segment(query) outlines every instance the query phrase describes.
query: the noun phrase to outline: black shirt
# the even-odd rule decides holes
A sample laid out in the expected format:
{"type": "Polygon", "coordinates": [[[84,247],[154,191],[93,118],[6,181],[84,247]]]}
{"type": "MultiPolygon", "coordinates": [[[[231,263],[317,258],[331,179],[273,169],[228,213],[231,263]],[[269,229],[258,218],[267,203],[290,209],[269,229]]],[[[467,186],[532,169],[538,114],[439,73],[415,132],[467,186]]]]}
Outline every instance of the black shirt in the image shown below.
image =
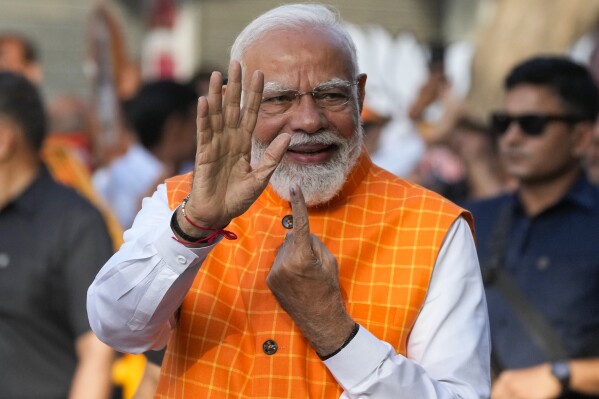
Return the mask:
{"type": "Polygon", "coordinates": [[[90,330],[86,309],[86,291],[96,274],[112,253],[111,240],[101,215],[94,207],[74,191],[55,182],[43,167],[30,186],[16,199],[0,210],[0,398],[67,398],[76,364],[75,339],[90,330]]]}

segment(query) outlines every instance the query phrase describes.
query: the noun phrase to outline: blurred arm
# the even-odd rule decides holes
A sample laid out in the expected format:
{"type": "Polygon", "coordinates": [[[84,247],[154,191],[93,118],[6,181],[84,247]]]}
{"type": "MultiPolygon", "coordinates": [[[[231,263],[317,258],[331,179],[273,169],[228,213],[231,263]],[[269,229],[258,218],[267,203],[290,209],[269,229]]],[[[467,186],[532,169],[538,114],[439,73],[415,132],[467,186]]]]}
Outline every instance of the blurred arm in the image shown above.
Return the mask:
{"type": "Polygon", "coordinates": [[[111,378],[111,370],[114,357],[114,351],[109,347],[97,339],[93,332],[90,331],[78,337],[75,343],[75,346],[78,359],[78,364],[72,381],[69,399],[105,399],[110,397],[112,389],[111,378]]]}

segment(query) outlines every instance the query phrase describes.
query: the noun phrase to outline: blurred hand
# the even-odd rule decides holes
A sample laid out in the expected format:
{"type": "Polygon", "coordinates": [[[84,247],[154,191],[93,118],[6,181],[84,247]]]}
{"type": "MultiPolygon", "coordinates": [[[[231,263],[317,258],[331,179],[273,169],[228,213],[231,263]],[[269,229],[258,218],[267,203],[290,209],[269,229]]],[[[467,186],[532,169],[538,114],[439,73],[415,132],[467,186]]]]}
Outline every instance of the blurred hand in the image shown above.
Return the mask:
{"type": "Polygon", "coordinates": [[[556,398],[560,395],[561,387],[557,379],[551,373],[549,364],[546,363],[541,365],[524,369],[503,371],[495,381],[492,388],[491,399],[551,399],[556,398]]]}

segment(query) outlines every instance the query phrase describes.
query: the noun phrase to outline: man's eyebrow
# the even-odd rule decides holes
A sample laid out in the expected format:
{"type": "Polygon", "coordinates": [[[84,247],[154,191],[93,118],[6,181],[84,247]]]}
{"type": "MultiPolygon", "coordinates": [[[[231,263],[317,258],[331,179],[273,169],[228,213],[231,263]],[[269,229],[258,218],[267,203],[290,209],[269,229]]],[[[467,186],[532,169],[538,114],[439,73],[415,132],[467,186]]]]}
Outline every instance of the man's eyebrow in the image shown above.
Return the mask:
{"type": "Polygon", "coordinates": [[[350,81],[338,78],[333,78],[333,79],[321,83],[317,85],[314,89],[324,90],[341,85],[348,85],[351,83],[350,81]]]}
{"type": "MultiPolygon", "coordinates": [[[[319,83],[314,89],[325,90],[329,88],[338,86],[339,85],[346,85],[351,83],[350,81],[338,78],[333,78],[327,81],[319,83]]],[[[276,91],[297,90],[295,89],[291,89],[283,84],[279,82],[274,81],[264,82],[264,91],[276,91]]]]}
{"type": "Polygon", "coordinates": [[[268,81],[270,82],[264,82],[264,89],[262,90],[267,91],[267,90],[271,91],[278,91],[289,90],[289,89],[279,82],[268,81]]]}

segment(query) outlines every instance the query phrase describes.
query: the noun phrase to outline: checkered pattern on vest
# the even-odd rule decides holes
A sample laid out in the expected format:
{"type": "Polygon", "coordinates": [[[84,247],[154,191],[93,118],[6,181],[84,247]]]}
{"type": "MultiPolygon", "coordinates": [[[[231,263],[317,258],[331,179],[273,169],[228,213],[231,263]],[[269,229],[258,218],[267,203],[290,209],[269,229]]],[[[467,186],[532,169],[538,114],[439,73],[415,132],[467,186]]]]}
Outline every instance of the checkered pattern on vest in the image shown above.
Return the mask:
{"type": "MultiPolygon", "coordinates": [[[[222,240],[206,259],[182,305],[179,321],[168,344],[157,394],[157,398],[338,398],[343,391],[290,318],[278,304],[264,281],[287,231],[280,221],[291,212],[290,205],[278,197],[269,187],[245,214],[235,219],[229,226],[240,238],[235,241],[222,240]],[[263,342],[273,339],[279,347],[275,354],[267,355],[263,350],[263,342]]],[[[372,164],[367,155],[363,155],[344,187],[341,195],[325,206],[309,210],[311,232],[320,238],[338,261],[342,294],[352,317],[376,336],[394,346],[397,352],[405,355],[407,339],[425,298],[432,270],[442,242],[451,224],[460,215],[470,216],[458,207],[437,195],[396,177],[372,164]]],[[[171,209],[175,209],[190,190],[191,174],[167,179],[167,194],[171,209]]]]}

